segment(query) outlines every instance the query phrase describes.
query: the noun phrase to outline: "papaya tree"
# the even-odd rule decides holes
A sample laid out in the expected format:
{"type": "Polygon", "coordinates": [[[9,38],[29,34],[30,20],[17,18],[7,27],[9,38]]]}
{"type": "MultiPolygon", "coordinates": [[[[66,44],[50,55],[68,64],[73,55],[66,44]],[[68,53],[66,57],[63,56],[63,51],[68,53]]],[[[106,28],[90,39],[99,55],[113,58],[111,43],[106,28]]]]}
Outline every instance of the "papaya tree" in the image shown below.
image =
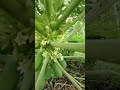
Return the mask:
{"type": "Polygon", "coordinates": [[[85,13],[84,8],[84,0],[36,0],[35,3],[35,48],[36,52],[35,59],[35,90],[43,90],[45,85],[45,81],[50,79],[52,76],[60,77],[64,74],[72,83],[78,90],[82,90],[84,89],[84,85],[78,81],[68,73],[64,70],[67,66],[67,64],[63,57],[62,52],[61,54],[61,49],[71,50],[76,51],[83,53],[85,52],[85,42],[73,43],[67,41],[80,30],[82,30],[84,26],[84,17],[85,13]],[[80,27],[69,32],[68,33],[69,28],[73,26],[77,21],[81,22],[79,23],[80,27]]]}

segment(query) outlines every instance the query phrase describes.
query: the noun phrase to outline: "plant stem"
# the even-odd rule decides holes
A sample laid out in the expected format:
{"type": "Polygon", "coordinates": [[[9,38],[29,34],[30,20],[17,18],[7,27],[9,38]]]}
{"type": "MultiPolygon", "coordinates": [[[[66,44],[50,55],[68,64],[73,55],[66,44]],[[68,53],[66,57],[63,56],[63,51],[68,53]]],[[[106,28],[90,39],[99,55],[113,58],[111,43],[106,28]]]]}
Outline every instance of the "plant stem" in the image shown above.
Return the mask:
{"type": "Polygon", "coordinates": [[[81,56],[63,56],[63,58],[76,58],[83,59],[83,57],[81,56]]]}
{"type": "Polygon", "coordinates": [[[64,31],[68,30],[70,27],[78,21],[81,20],[82,22],[84,15],[85,17],[85,11],[82,11],[80,15],[78,17],[77,15],[77,19],[76,17],[72,22],[72,23],[65,25],[66,26],[61,29],[63,31],[64,31]]]}
{"type": "Polygon", "coordinates": [[[35,19],[39,21],[37,22],[41,22],[42,24],[43,21],[40,15],[37,14],[37,11],[35,11],[35,19]]]}
{"type": "Polygon", "coordinates": [[[37,31],[45,36],[46,36],[45,29],[46,28],[42,27],[38,21],[39,20],[35,20],[35,27],[37,31]]]}
{"type": "Polygon", "coordinates": [[[64,42],[68,41],[68,40],[74,36],[75,34],[81,30],[82,30],[84,23],[82,26],[81,24],[79,29],[77,28],[73,30],[67,35],[63,41],[64,42]]]}
{"type": "Polygon", "coordinates": [[[85,88],[85,86],[79,82],[74,78],[73,78],[78,84],[79,85],[83,88],[85,88]]]}
{"type": "Polygon", "coordinates": [[[85,43],[59,43],[52,41],[49,43],[54,47],[62,48],[65,49],[78,51],[84,53],[85,51],[85,43]]]}
{"type": "Polygon", "coordinates": [[[53,31],[54,30],[60,26],[66,19],[75,8],[79,5],[80,1],[81,0],[73,0],[69,6],[68,6],[66,10],[63,14],[55,23],[51,23],[51,27],[53,31]]]}
{"type": "Polygon", "coordinates": [[[73,84],[75,85],[78,90],[82,90],[82,89],[77,83],[73,77],[65,71],[61,65],[60,65],[58,61],[55,62],[62,71],[73,84]]]}
{"type": "Polygon", "coordinates": [[[42,67],[39,75],[35,85],[35,90],[39,90],[40,89],[39,85],[43,82],[41,82],[44,75],[45,71],[49,58],[50,57],[46,56],[42,67]]]}
{"type": "Polygon", "coordinates": [[[48,19],[50,20],[51,19],[51,15],[54,13],[53,10],[53,4],[52,0],[45,0],[46,7],[46,11],[48,19]]]}

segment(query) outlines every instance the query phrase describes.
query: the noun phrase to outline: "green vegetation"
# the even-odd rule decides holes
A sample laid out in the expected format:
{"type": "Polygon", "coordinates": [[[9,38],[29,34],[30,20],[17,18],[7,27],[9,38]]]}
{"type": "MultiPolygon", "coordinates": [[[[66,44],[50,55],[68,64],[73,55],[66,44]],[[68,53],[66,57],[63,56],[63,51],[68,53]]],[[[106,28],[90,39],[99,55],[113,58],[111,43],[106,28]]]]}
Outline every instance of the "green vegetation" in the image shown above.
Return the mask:
{"type": "Polygon", "coordinates": [[[41,85],[43,78],[44,75],[46,81],[52,80],[52,78],[56,77],[56,78],[64,76],[62,75],[64,74],[78,90],[83,90],[84,88],[84,83],[82,83],[78,81],[67,72],[66,71],[65,69],[67,68],[67,63],[63,56],[62,50],[64,51],[65,49],[74,53],[76,51],[78,51],[80,53],[84,53],[85,51],[84,32],[84,18],[85,14],[84,5],[84,0],[79,1],[79,0],[36,0],[35,3],[36,3],[35,12],[35,43],[36,53],[36,59],[38,59],[39,61],[36,60],[35,65],[35,67],[39,68],[41,67],[39,74],[39,76],[37,72],[39,71],[34,72],[36,73],[36,77],[35,90],[44,90],[42,89],[46,86],[41,85]],[[42,57],[39,53],[40,49],[42,52],[42,57]],[[42,59],[42,65],[41,62],[41,57],[42,59]],[[75,38],[76,36],[76,39],[72,39],[75,38]],[[39,58],[37,58],[38,57],[39,55],[39,58]],[[41,49],[42,47],[42,51],[41,49]]]}

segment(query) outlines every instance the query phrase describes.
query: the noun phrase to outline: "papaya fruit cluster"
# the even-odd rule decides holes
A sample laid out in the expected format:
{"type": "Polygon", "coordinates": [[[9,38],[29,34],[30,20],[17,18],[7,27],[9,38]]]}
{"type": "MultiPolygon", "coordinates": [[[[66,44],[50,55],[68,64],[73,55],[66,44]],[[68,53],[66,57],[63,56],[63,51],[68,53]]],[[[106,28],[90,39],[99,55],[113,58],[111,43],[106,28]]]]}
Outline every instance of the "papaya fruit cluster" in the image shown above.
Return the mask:
{"type": "MultiPolygon", "coordinates": [[[[49,60],[49,61],[46,68],[44,75],[41,82],[42,82],[40,87],[43,87],[45,85],[45,81],[50,79],[52,77],[56,77],[57,78],[62,76],[63,74],[63,72],[61,70],[53,60],[49,60]]],[[[36,55],[35,58],[35,83],[37,81],[39,74],[41,70],[42,66],[44,62],[44,59],[42,58],[44,58],[42,54],[44,53],[40,50],[39,50],[36,55]]],[[[62,60],[60,59],[58,60],[61,66],[65,69],[67,66],[67,64],[65,60],[62,60]]]]}

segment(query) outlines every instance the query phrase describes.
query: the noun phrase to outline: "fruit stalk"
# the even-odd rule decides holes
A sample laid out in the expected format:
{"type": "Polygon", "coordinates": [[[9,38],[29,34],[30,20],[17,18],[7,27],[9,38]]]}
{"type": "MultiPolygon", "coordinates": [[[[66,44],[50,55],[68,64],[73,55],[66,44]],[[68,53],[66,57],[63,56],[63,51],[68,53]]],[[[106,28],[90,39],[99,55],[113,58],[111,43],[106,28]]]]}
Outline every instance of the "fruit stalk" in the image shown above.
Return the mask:
{"type": "Polygon", "coordinates": [[[42,84],[42,80],[44,76],[46,68],[49,58],[46,54],[46,56],[44,62],[39,75],[35,85],[35,90],[40,90],[41,87],[39,86],[42,84]]]}
{"type": "Polygon", "coordinates": [[[77,6],[79,5],[80,1],[81,0],[73,0],[69,6],[67,8],[61,17],[58,19],[57,20],[55,23],[51,23],[51,27],[53,31],[54,30],[60,26],[66,19],[70,14],[76,7],[77,6]]]}
{"type": "Polygon", "coordinates": [[[67,77],[76,87],[78,90],[82,90],[82,89],[75,80],[71,75],[67,73],[64,69],[59,63],[57,60],[56,62],[55,62],[62,71],[67,77]]]}

